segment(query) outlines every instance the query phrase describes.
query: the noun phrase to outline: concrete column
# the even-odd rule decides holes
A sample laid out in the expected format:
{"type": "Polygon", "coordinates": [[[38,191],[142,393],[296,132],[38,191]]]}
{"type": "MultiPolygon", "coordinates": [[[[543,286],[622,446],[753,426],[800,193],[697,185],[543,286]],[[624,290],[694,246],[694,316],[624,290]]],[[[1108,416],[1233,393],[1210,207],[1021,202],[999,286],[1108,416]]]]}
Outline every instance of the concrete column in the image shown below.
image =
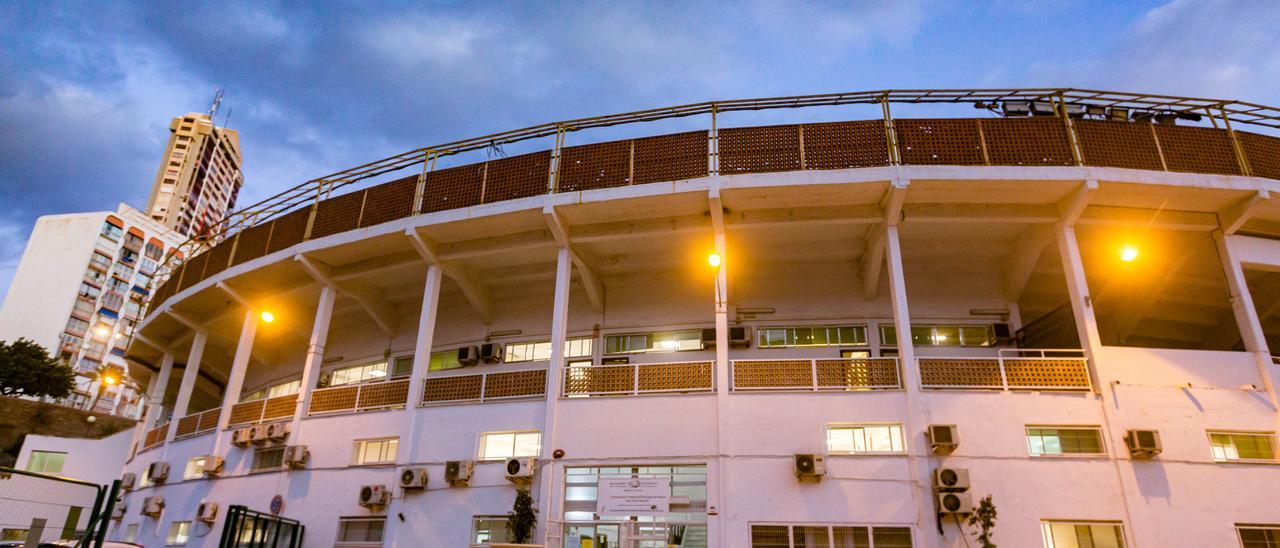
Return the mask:
{"type": "Polygon", "coordinates": [[[208,336],[208,331],[204,327],[196,330],[192,340],[191,347],[183,374],[173,413],[167,431],[166,442],[172,442],[175,436],[178,423],[181,418],[187,415],[190,401],[194,388],[208,336]]]}
{"type": "Polygon", "coordinates": [[[728,456],[731,445],[730,429],[722,421],[726,412],[728,396],[731,388],[729,352],[728,297],[727,274],[728,263],[726,239],[722,218],[722,209],[717,198],[712,204],[714,251],[721,259],[720,267],[715,268],[713,277],[715,332],[715,364],[716,406],[715,423],[717,453],[714,472],[708,470],[709,481],[715,481],[715,488],[708,493],[715,498],[707,504],[715,507],[716,514],[708,518],[708,537],[715,540],[715,546],[727,546],[727,521],[731,517],[726,491],[730,485],[728,465],[728,456]]]}
{"type": "Polygon", "coordinates": [[[164,394],[169,391],[169,377],[173,375],[173,350],[165,351],[164,355],[160,360],[160,370],[147,388],[147,426],[155,426],[155,422],[164,414],[164,394]]]}
{"type": "Polygon", "coordinates": [[[242,390],[244,378],[250,361],[255,337],[258,317],[254,309],[246,309],[241,332],[224,393],[222,406],[215,435],[215,442],[212,454],[221,455],[223,432],[228,426],[232,408],[238,401],[242,390]]]}
{"type": "Polygon", "coordinates": [[[294,440],[298,439],[301,420],[307,414],[312,396],[318,382],[328,336],[336,294],[336,290],[331,286],[326,285],[321,288],[311,335],[303,369],[295,411],[290,426],[291,435],[294,440]]]}
{"type": "Polygon", "coordinates": [[[921,459],[919,454],[928,446],[924,442],[925,416],[919,399],[920,383],[919,368],[915,358],[911,335],[911,324],[897,223],[885,225],[885,249],[892,309],[906,408],[903,427],[908,459],[908,467],[912,482],[912,500],[917,509],[917,526],[923,533],[919,538],[923,548],[941,546],[936,531],[936,507],[933,501],[932,475],[927,458],[921,459]]]}
{"type": "Polygon", "coordinates": [[[541,460],[545,465],[540,468],[537,480],[539,510],[535,536],[541,536],[545,545],[550,546],[563,535],[558,526],[562,521],[561,505],[557,499],[559,493],[557,471],[559,467],[551,458],[556,445],[556,430],[558,422],[558,404],[563,388],[563,379],[565,364],[565,343],[567,336],[567,317],[569,309],[570,286],[572,265],[570,249],[561,246],[558,251],[551,333],[551,352],[547,375],[546,392],[546,404],[542,434],[541,460]]]}
{"type": "Polygon", "coordinates": [[[1085,273],[1074,228],[1069,225],[1059,224],[1056,229],[1056,236],[1072,309],[1080,341],[1088,359],[1089,372],[1095,392],[1101,393],[1102,380],[1099,375],[1097,362],[1102,346],[1092,301],[1087,284],[1085,273]]]}
{"type": "Polygon", "coordinates": [[[1246,350],[1253,354],[1261,381],[1274,408],[1280,409],[1280,402],[1276,392],[1277,388],[1276,367],[1272,360],[1270,351],[1240,261],[1236,259],[1230,240],[1220,229],[1214,232],[1215,242],[1227,282],[1236,323],[1241,333],[1246,350]]]}

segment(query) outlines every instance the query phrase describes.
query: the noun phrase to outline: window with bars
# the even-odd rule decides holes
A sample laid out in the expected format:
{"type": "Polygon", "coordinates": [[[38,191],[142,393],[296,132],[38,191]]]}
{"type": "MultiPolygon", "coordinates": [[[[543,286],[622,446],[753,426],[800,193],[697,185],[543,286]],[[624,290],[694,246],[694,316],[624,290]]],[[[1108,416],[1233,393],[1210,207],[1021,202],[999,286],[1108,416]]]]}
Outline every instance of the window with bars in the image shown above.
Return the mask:
{"type": "Polygon", "coordinates": [[[480,460],[503,460],[515,457],[534,457],[538,455],[541,449],[540,440],[540,431],[493,432],[488,432],[481,435],[479,456],[480,460]]]}
{"type": "Polygon", "coordinates": [[[398,447],[398,438],[385,438],[381,439],[357,440],[353,443],[353,450],[352,463],[358,465],[379,464],[394,463],[398,447]]]}
{"type": "Polygon", "coordinates": [[[1118,522],[1082,522],[1046,521],[1042,524],[1042,535],[1045,548],[1077,548],[1081,547],[1104,548],[1124,548],[1125,544],[1122,524],[1118,522]]]}
{"type": "Polygon", "coordinates": [[[802,326],[780,327],[762,327],[757,329],[757,344],[759,348],[817,347],[834,346],[863,346],[867,344],[865,326],[847,326],[802,326]]]}
{"type": "Polygon", "coordinates": [[[1032,456],[1075,455],[1106,455],[1100,428],[1096,427],[1072,427],[1028,426],[1027,435],[1029,451],[1032,456]]]}
{"type": "Polygon", "coordinates": [[[901,424],[840,424],[827,426],[827,448],[829,454],[898,454],[905,453],[905,448],[901,424]]]}
{"type": "Polygon", "coordinates": [[[1236,529],[1242,548],[1280,548],[1280,524],[1265,525],[1247,524],[1237,524],[1236,529]]]}
{"type": "Polygon", "coordinates": [[[1274,433],[1261,433],[1210,431],[1208,435],[1214,460],[1220,462],[1276,462],[1276,439],[1274,433]]]}
{"type": "Polygon", "coordinates": [[[840,525],[808,525],[788,524],[784,525],[752,524],[751,529],[751,548],[911,548],[913,544],[910,527],[840,525]]]}

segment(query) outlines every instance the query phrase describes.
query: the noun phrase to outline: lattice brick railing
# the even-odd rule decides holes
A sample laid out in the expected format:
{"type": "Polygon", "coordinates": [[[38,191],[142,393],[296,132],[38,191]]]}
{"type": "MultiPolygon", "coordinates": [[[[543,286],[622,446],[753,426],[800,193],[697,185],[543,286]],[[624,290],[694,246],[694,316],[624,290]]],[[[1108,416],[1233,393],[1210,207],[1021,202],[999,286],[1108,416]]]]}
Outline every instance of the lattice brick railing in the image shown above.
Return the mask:
{"type": "Polygon", "coordinates": [[[1086,359],[1082,358],[1018,357],[994,357],[990,358],[918,358],[922,387],[928,389],[977,389],[1083,391],[1092,390],[1086,359]]]}
{"type": "Polygon", "coordinates": [[[546,377],[546,369],[531,369],[527,370],[482,374],[429,377],[424,382],[422,405],[433,405],[476,402],[506,401],[520,399],[543,398],[545,393],[546,377]]]}
{"type": "Polygon", "coordinates": [[[292,417],[296,407],[297,393],[278,397],[261,399],[238,403],[233,406],[228,423],[229,427],[253,424],[276,419],[292,417]]]}
{"type": "Polygon", "coordinates": [[[175,439],[181,439],[201,435],[216,430],[221,408],[217,408],[186,416],[180,419],[176,430],[175,439]]]}
{"type": "Polygon", "coordinates": [[[312,393],[310,407],[308,411],[309,415],[340,413],[386,409],[406,406],[409,385],[409,379],[395,380],[318,389],[312,393]]]}
{"type": "Polygon", "coordinates": [[[902,389],[897,358],[848,358],[841,359],[733,360],[732,365],[732,391],[840,391],[863,390],[893,390],[902,389]]]}
{"type": "Polygon", "coordinates": [[[145,450],[164,444],[169,426],[169,423],[166,422],[146,432],[144,437],[143,448],[145,450]]]}
{"type": "Polygon", "coordinates": [[[571,397],[618,395],[631,395],[655,393],[689,393],[708,392],[714,390],[714,362],[686,362],[597,366],[577,366],[564,368],[564,396],[571,397]]]}

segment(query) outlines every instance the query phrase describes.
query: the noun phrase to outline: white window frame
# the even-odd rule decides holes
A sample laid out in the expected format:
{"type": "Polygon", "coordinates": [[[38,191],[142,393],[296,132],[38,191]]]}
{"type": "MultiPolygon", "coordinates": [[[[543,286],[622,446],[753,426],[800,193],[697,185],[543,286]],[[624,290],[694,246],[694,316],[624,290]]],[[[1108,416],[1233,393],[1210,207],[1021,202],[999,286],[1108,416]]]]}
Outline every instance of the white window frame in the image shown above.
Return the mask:
{"type": "Polygon", "coordinates": [[[867,325],[863,324],[838,324],[834,325],[795,325],[791,326],[779,325],[756,327],[756,342],[757,348],[768,349],[800,348],[858,347],[856,348],[868,347],[867,325]],[[795,330],[825,330],[827,342],[819,344],[804,344],[796,343],[795,330]],[[839,336],[842,329],[852,329],[861,334],[861,341],[852,341],[846,342],[839,336]],[[766,337],[769,331],[784,331],[782,344],[771,344],[766,341],[766,337]],[[832,334],[836,335],[837,342],[831,342],[832,334]]]}
{"type": "Polygon", "coordinates": [[[335,548],[381,548],[386,538],[386,522],[387,518],[384,516],[371,517],[361,516],[342,516],[338,518],[338,527],[335,533],[335,548]],[[345,525],[354,522],[379,522],[383,524],[382,535],[382,539],[375,541],[344,541],[340,540],[345,525]]]}
{"type": "Polygon", "coordinates": [[[259,447],[254,449],[251,459],[250,468],[250,473],[258,472],[277,471],[285,468],[284,455],[286,447],[282,445],[277,446],[259,447]],[[259,466],[259,455],[269,452],[279,452],[280,456],[280,464],[273,466],[259,466]]]}
{"type": "MultiPolygon", "coordinates": [[[[544,361],[549,361],[551,352],[551,341],[539,340],[537,341],[525,341],[506,344],[503,350],[503,363],[524,363],[544,361]],[[520,355],[515,355],[518,351],[520,355]]],[[[582,358],[589,358],[593,356],[594,346],[594,337],[579,337],[566,339],[565,344],[565,359],[582,358]]]]}
{"type": "Polygon", "coordinates": [[[185,465],[182,478],[184,480],[194,480],[203,478],[203,467],[207,456],[196,456],[188,459],[185,465]]]}
{"type": "Polygon", "coordinates": [[[702,329],[677,329],[669,330],[643,332],[611,333],[603,336],[602,352],[608,356],[617,356],[635,354],[685,352],[706,350],[702,342],[702,329]],[[608,353],[608,340],[617,337],[645,337],[646,349],[628,349],[612,353],[608,353]],[[692,340],[697,342],[697,348],[679,348],[681,340],[692,340]],[[673,346],[663,346],[659,339],[665,339],[669,337],[673,341],[673,346]]]}
{"type": "Polygon", "coordinates": [[[176,521],[170,522],[170,526],[167,532],[165,544],[166,547],[185,546],[190,542],[191,534],[191,526],[192,522],[188,520],[176,521]],[[185,531],[183,530],[185,525],[185,531]]]}
{"type": "Polygon", "coordinates": [[[484,461],[504,461],[511,458],[522,457],[537,457],[541,449],[541,434],[540,430],[510,430],[504,431],[482,432],[478,437],[476,454],[477,460],[484,461]],[[499,457],[486,457],[485,451],[487,443],[487,439],[491,436],[503,436],[506,435],[512,435],[512,444],[510,454],[499,457]],[[531,455],[515,455],[515,450],[519,435],[537,434],[538,438],[538,451],[531,455]]]}
{"type": "Polygon", "coordinates": [[[1044,519],[1040,521],[1042,537],[1042,541],[1045,548],[1059,548],[1053,542],[1051,534],[1051,525],[1086,526],[1106,526],[1118,528],[1120,534],[1120,538],[1123,544],[1121,548],[1128,548],[1130,545],[1127,532],[1123,522],[1119,521],[1099,520],[1095,521],[1091,520],[1068,520],[1044,519]]]}
{"type": "MultiPolygon", "coordinates": [[[[1210,455],[1213,461],[1219,463],[1245,463],[1274,464],[1280,462],[1278,454],[1277,437],[1275,432],[1267,431],[1218,430],[1207,430],[1206,435],[1210,448],[1210,455]],[[1270,442],[1272,458],[1268,459],[1238,458],[1219,457],[1216,453],[1212,438],[1214,434],[1218,435],[1241,436],[1258,436],[1266,438],[1270,442]]],[[[1233,440],[1232,449],[1239,455],[1233,440]]]]}
{"type": "Polygon", "coordinates": [[[852,456],[899,456],[907,454],[907,438],[902,423],[881,422],[877,423],[829,423],[824,430],[824,447],[827,455],[843,456],[847,455],[852,456]],[[894,436],[896,432],[897,443],[901,446],[901,450],[892,450],[886,451],[876,450],[860,451],[856,450],[857,442],[857,430],[861,428],[864,432],[864,445],[866,440],[864,431],[869,428],[889,428],[890,446],[894,444],[894,436]],[[831,447],[831,434],[832,430],[853,430],[850,451],[834,451],[831,447]]]}
{"type": "Polygon", "coordinates": [[[392,365],[390,361],[383,359],[356,363],[333,368],[328,374],[329,382],[327,387],[349,386],[368,383],[383,382],[389,379],[392,365]],[[336,380],[339,372],[350,372],[358,370],[359,380],[348,380],[340,383],[336,380]],[[381,375],[374,375],[376,371],[381,371],[381,375]]]}
{"type": "Polygon", "coordinates": [[[505,524],[510,517],[506,515],[474,515],[472,518],[472,525],[470,537],[472,546],[477,544],[484,545],[494,543],[508,543],[508,535],[505,528],[505,524]],[[502,532],[502,538],[498,539],[493,538],[482,540],[478,539],[479,533],[479,524],[482,522],[502,522],[502,526],[500,529],[502,532]]]}
{"type": "Polygon", "coordinates": [[[351,461],[351,466],[370,466],[391,464],[395,463],[398,452],[398,436],[362,439],[353,440],[353,451],[351,461]],[[385,446],[379,453],[383,453],[386,460],[370,461],[362,461],[363,455],[365,454],[367,445],[374,443],[394,443],[395,447],[387,458],[385,454],[388,450],[385,446]]]}
{"type": "Polygon", "coordinates": [[[62,473],[66,465],[67,452],[61,451],[33,450],[28,456],[27,471],[51,475],[58,475],[62,473]],[[48,455],[60,455],[62,460],[56,471],[48,471],[48,455]],[[33,470],[33,463],[38,454],[44,458],[42,464],[41,470],[33,470]]]}
{"type": "Polygon", "coordinates": [[[1105,458],[1109,456],[1109,450],[1106,438],[1101,427],[1097,425],[1054,425],[1035,424],[1024,426],[1024,437],[1028,451],[1028,455],[1033,458],[1105,458]],[[1035,453],[1032,448],[1030,429],[1075,430],[1089,430],[1096,433],[1099,441],[1100,452],[1096,453],[1035,453]]]}

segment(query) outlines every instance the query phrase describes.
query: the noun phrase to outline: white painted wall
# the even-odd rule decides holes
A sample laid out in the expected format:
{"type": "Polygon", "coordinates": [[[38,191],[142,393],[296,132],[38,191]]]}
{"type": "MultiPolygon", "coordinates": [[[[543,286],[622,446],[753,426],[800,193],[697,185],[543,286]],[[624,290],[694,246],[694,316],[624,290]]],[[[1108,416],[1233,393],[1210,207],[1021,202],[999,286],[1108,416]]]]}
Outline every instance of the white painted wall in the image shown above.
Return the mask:
{"type": "Polygon", "coordinates": [[[91,212],[43,216],[36,222],[0,311],[0,340],[14,340],[23,336],[40,344],[54,354],[58,353],[59,337],[65,327],[100,231],[108,212],[91,212]]]}

